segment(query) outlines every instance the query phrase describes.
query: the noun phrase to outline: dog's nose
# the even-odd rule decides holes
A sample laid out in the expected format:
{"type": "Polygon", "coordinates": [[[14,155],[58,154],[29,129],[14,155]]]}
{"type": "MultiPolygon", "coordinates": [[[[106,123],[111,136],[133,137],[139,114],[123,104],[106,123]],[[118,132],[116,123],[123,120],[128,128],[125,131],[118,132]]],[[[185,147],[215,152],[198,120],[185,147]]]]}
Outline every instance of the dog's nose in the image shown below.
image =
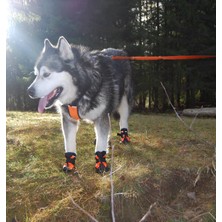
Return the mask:
{"type": "Polygon", "coordinates": [[[29,96],[33,98],[34,96],[35,98],[35,89],[33,87],[29,87],[27,90],[29,96]]]}

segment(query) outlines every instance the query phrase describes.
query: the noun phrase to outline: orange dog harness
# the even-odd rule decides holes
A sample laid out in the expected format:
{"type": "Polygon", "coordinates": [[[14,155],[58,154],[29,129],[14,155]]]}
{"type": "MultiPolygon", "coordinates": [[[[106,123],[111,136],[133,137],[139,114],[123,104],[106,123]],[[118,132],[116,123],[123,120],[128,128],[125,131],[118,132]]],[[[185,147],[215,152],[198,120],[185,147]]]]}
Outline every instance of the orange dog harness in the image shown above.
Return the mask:
{"type": "Polygon", "coordinates": [[[76,120],[80,120],[80,117],[78,112],[78,108],[79,107],[75,106],[68,105],[68,109],[70,116],[71,117],[76,120]]]}

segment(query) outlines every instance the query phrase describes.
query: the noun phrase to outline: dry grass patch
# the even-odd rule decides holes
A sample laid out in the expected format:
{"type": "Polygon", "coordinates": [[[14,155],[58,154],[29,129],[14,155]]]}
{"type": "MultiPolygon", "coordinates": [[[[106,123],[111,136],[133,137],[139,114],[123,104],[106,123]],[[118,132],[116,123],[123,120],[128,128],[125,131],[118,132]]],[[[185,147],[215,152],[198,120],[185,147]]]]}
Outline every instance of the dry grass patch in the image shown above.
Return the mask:
{"type": "MultiPolygon", "coordinates": [[[[115,213],[117,221],[139,221],[148,210],[150,205],[156,201],[148,221],[175,221],[214,221],[215,213],[215,178],[213,164],[215,152],[214,148],[205,143],[202,138],[214,145],[216,136],[215,127],[216,123],[215,119],[196,119],[193,128],[199,137],[188,131],[174,115],[147,115],[133,114],[130,118],[130,133],[132,144],[125,146],[119,144],[119,139],[116,135],[119,123],[112,120],[112,144],[115,145],[113,170],[118,170],[113,174],[114,186],[115,213]]],[[[82,122],[77,137],[78,150],[77,163],[78,174],[64,174],[62,167],[64,157],[63,138],[61,132],[60,119],[59,115],[46,113],[42,115],[37,113],[7,112],[7,221],[11,222],[14,217],[19,221],[89,221],[91,220],[75,207],[69,197],[71,196],[73,200],[98,220],[107,222],[111,221],[110,206],[110,180],[108,175],[100,176],[94,172],[94,147],[93,142],[95,137],[93,126],[82,122]]],[[[185,118],[186,123],[190,124],[193,119],[185,118]]],[[[109,153],[107,159],[110,164],[110,155],[109,153]]]]}

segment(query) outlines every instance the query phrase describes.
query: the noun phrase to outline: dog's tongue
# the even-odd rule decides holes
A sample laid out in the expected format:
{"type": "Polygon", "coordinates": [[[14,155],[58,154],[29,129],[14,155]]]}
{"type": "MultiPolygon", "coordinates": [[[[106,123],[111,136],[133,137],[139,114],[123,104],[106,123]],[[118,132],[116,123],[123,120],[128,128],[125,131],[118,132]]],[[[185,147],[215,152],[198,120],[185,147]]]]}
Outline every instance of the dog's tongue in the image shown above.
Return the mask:
{"type": "Polygon", "coordinates": [[[50,99],[56,94],[56,90],[53,91],[49,94],[41,98],[40,98],[38,106],[38,111],[39,113],[43,113],[46,106],[50,99]]]}
{"type": "Polygon", "coordinates": [[[46,97],[40,98],[38,106],[38,111],[39,113],[43,113],[46,105],[47,105],[48,101],[48,96],[44,96],[46,97]]]}

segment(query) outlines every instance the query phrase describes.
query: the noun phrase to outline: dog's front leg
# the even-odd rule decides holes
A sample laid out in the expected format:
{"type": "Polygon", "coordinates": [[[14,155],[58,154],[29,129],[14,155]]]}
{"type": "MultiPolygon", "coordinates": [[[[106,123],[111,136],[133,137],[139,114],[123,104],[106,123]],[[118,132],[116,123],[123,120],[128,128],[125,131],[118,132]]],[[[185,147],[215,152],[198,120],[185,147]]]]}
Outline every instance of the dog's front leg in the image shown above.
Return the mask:
{"type": "Polygon", "coordinates": [[[79,121],[70,120],[70,118],[64,115],[62,117],[62,129],[64,138],[65,150],[66,163],[64,164],[63,169],[65,171],[69,171],[75,169],[75,161],[77,152],[76,149],[76,135],[78,130],[79,122],[79,121]]]}
{"type": "Polygon", "coordinates": [[[110,125],[108,115],[106,117],[106,115],[102,117],[101,117],[95,121],[95,128],[96,138],[95,155],[96,163],[95,168],[97,173],[103,173],[105,170],[106,172],[110,169],[109,168],[106,162],[106,150],[108,146],[108,139],[110,131],[110,125]]]}

